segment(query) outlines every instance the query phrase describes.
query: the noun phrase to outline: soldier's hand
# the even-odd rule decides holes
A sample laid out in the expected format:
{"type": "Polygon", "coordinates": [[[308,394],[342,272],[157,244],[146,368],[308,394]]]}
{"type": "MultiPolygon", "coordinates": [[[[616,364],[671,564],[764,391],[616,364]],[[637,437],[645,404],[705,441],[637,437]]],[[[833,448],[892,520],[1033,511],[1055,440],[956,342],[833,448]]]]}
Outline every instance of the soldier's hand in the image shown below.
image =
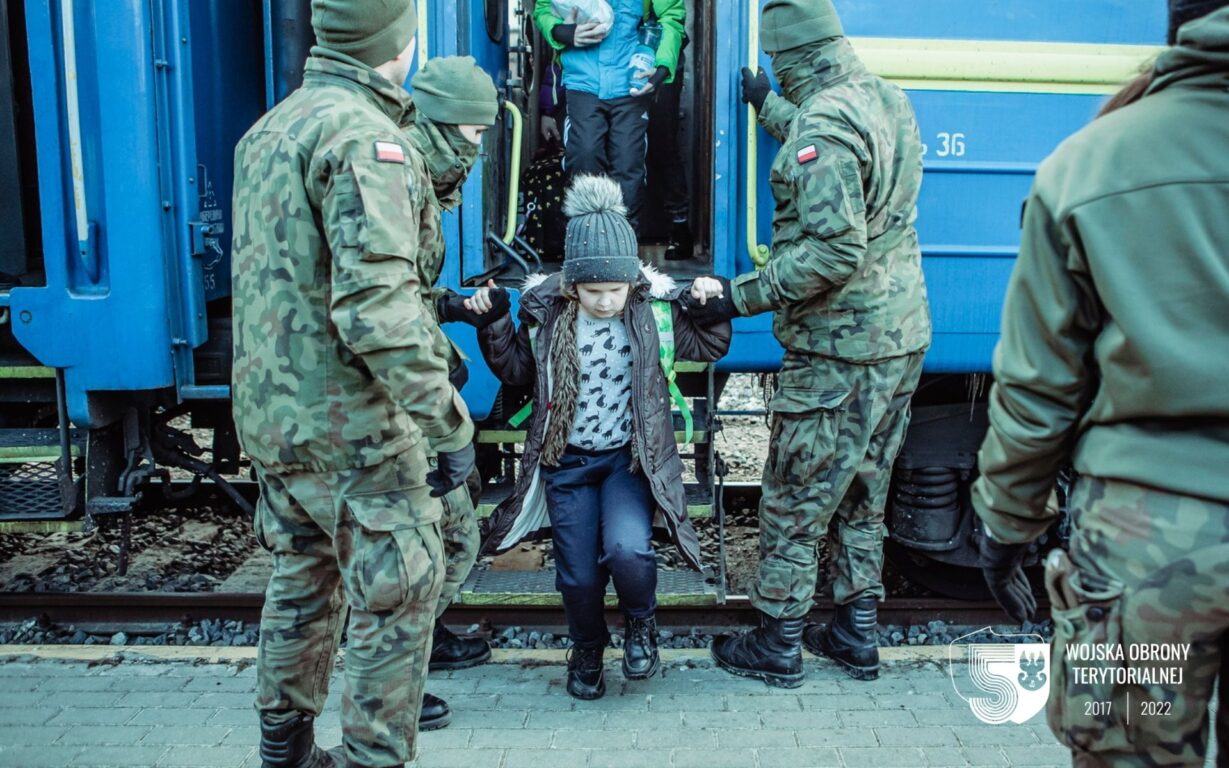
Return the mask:
{"type": "Polygon", "coordinates": [[[467,297],[451,293],[437,299],[437,312],[441,322],[463,322],[480,329],[487,327],[510,310],[510,299],[506,290],[495,286],[492,280],[488,286],[481,289],[473,296],[467,297]]]}
{"type": "Polygon", "coordinates": [[[439,453],[437,457],[437,467],[426,475],[426,482],[431,488],[430,496],[435,497],[441,497],[453,490],[465,484],[476,464],[476,454],[472,442],[457,451],[439,453]]]}
{"type": "Polygon", "coordinates": [[[1031,619],[1036,610],[1036,601],[1029,583],[1023,572],[1022,562],[1027,551],[1027,544],[1005,544],[994,540],[984,531],[978,536],[979,562],[986,582],[994,598],[1012,620],[1018,623],[1031,619]]]}
{"type": "Polygon", "coordinates": [[[765,101],[772,88],[765,71],[760,67],[754,75],[748,67],[742,67],[741,72],[741,98],[743,102],[751,104],[758,112],[762,110],[765,101]]]}

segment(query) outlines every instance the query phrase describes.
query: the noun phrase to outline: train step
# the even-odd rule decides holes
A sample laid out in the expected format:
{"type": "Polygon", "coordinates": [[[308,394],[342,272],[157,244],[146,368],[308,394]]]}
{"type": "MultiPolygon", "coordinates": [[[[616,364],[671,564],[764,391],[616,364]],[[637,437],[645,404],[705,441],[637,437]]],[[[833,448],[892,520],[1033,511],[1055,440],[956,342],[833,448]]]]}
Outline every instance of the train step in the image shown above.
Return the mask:
{"type": "MultiPolygon", "coordinates": [[[[18,533],[80,531],[84,521],[67,519],[63,502],[59,461],[61,457],[60,434],[57,429],[0,428],[0,533],[18,533]]],[[[74,430],[70,434],[70,449],[75,459],[84,453],[84,434],[74,430]]]]}
{"type": "MultiPolygon", "coordinates": [[[[685,483],[685,490],[688,516],[695,519],[712,517],[713,512],[713,493],[711,485],[696,483],[685,483]]],[[[509,481],[487,484],[484,488],[476,513],[480,518],[489,517],[497,506],[513,493],[513,482],[509,481]]]]}
{"type": "MultiPolygon", "coordinates": [[[[562,605],[561,598],[555,586],[555,569],[549,568],[535,571],[473,570],[455,601],[456,604],[474,606],[508,606],[553,607],[562,605]]],[[[657,602],[661,605],[679,606],[714,605],[719,602],[717,587],[710,577],[688,569],[679,571],[658,570],[657,602]]],[[[607,590],[605,602],[608,607],[618,606],[612,584],[607,590]]]]}

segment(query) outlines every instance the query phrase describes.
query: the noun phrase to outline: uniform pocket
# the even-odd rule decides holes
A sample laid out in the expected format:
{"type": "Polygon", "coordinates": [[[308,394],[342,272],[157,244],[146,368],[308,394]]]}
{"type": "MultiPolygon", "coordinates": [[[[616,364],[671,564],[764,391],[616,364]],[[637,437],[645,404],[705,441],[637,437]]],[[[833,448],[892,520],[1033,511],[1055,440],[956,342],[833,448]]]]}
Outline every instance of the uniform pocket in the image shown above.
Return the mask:
{"type": "Polygon", "coordinates": [[[445,572],[444,555],[439,521],[413,525],[400,524],[390,528],[383,509],[371,509],[367,504],[370,499],[358,497],[344,500],[346,519],[342,522],[348,532],[346,546],[338,545],[338,555],[348,598],[356,609],[373,613],[390,612],[410,603],[433,600],[438,596],[445,572]]]}
{"type": "Polygon", "coordinates": [[[1051,730],[1071,749],[1094,752],[1131,750],[1131,742],[1126,725],[1126,701],[1114,679],[1126,665],[1123,655],[1127,647],[1123,629],[1123,584],[1116,580],[1076,568],[1062,552],[1046,561],[1046,585],[1051,600],[1054,629],[1051,658],[1052,688],[1049,698],[1048,717],[1051,730]]]}
{"type": "Polygon", "coordinates": [[[770,441],[769,472],[775,477],[792,485],[813,482],[831,466],[834,457],[838,416],[849,395],[848,391],[793,386],[782,383],[769,405],[775,416],[770,441]]]}

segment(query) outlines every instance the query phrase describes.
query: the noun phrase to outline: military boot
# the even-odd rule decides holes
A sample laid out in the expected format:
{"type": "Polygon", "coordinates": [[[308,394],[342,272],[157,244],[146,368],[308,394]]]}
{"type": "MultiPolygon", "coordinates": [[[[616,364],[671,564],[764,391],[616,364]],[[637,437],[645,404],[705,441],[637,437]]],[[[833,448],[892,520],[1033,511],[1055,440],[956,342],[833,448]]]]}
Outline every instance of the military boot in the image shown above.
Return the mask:
{"type": "Polygon", "coordinates": [[[658,634],[654,616],[642,618],[628,617],[626,621],[622,666],[624,678],[631,680],[642,680],[652,677],[657,671],[659,665],[658,634]]]}
{"type": "Polygon", "coordinates": [[[573,647],[568,654],[567,692],[575,698],[586,700],[594,700],[602,697],[606,690],[604,681],[603,658],[604,647],[588,648],[573,647]]]}
{"type": "Polygon", "coordinates": [[[778,619],[761,613],[761,627],[741,635],[721,635],[713,639],[711,652],[718,665],[731,673],[759,679],[771,686],[789,688],[801,687],[804,679],[802,664],[801,643],[804,619],[778,619]]]}
{"type": "Polygon", "coordinates": [[[688,221],[685,219],[681,221],[673,221],[671,228],[669,241],[663,257],[668,260],[684,260],[692,257],[694,250],[694,239],[688,221]]]}
{"type": "Polygon", "coordinates": [[[877,599],[873,596],[859,598],[847,604],[836,606],[832,622],[825,626],[808,625],[804,634],[805,647],[814,654],[824,656],[838,662],[851,677],[861,680],[873,680],[879,676],[879,655],[877,643],[877,599]]]}
{"type": "Polygon", "coordinates": [[[426,731],[442,729],[448,725],[451,719],[450,709],[445,700],[428,693],[424,693],[422,707],[418,722],[419,731],[426,731]]]}
{"type": "Polygon", "coordinates": [[[282,723],[267,722],[262,716],[260,725],[261,733],[259,752],[263,768],[335,768],[334,761],[330,756],[314,744],[314,719],[308,715],[299,715],[290,720],[282,723]]]}
{"type": "Polygon", "coordinates": [[[441,620],[437,619],[434,629],[432,649],[429,664],[429,671],[457,670],[476,666],[490,660],[491,650],[487,641],[476,638],[462,638],[451,632],[441,620]]]}

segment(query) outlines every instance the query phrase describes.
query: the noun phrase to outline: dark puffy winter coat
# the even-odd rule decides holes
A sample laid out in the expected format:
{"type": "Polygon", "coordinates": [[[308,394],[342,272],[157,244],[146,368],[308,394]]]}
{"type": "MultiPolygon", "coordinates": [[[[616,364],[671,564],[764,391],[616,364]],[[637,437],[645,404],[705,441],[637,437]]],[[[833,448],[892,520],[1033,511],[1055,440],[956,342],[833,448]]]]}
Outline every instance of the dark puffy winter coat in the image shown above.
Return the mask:
{"type": "MultiPolygon", "coordinates": [[[[682,291],[671,278],[645,267],[629,298],[624,317],[632,347],[633,371],[633,429],[640,471],[646,472],[660,514],[655,523],[664,526],[686,561],[697,570],[701,568],[698,537],[688,517],[682,476],[683,466],[675,440],[668,387],[659,360],[660,341],[650,303],[654,299],[672,302],[676,359],[709,362],[717,360],[728,351],[732,329],[728,321],[704,328],[695,325],[677,300],[682,291]]],[[[538,470],[550,409],[542,405],[551,401],[548,357],[554,327],[569,300],[561,294],[560,274],[530,279],[521,299],[519,330],[515,329],[509,314],[478,333],[481,349],[490,368],[505,385],[533,386],[535,407],[529,422],[520,471],[514,493],[498,506],[490,518],[484,522],[482,554],[505,552],[549,525],[543,484],[538,470]],[[537,327],[537,340],[531,345],[529,328],[537,327]]]]}

